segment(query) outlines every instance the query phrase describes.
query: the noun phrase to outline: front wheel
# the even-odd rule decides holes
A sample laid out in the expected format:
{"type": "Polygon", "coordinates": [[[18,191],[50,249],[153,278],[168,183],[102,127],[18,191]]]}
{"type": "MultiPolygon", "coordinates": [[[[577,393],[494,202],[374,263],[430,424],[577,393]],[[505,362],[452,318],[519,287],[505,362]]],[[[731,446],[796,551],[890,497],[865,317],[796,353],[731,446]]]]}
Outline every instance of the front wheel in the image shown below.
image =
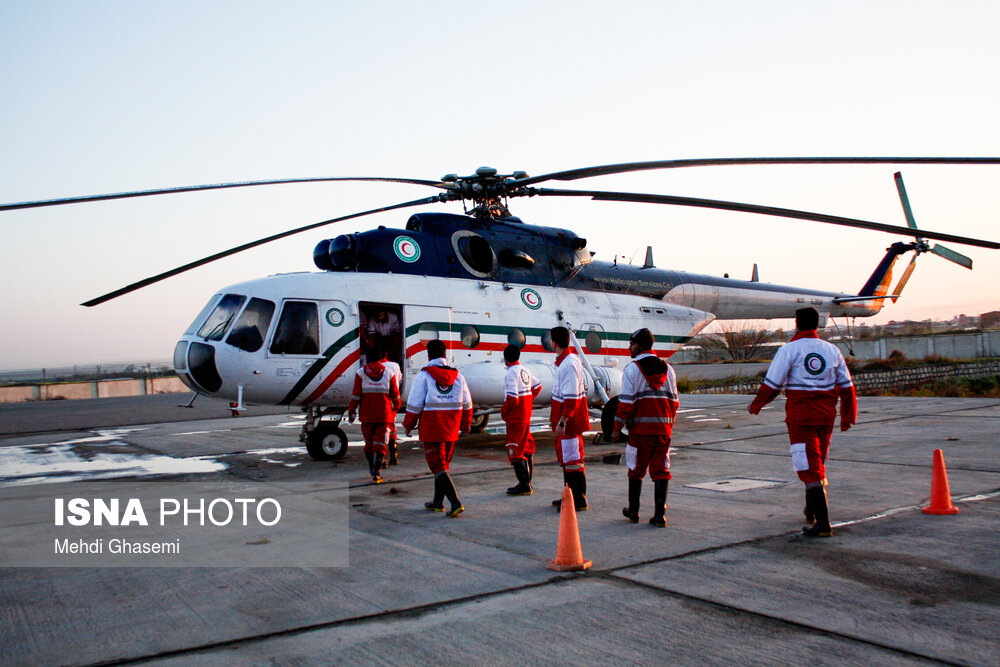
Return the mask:
{"type": "Polygon", "coordinates": [[[473,416],[471,423],[471,433],[482,433],[488,425],[491,416],[487,413],[477,416],[473,416]]]}
{"type": "Polygon", "coordinates": [[[306,446],[308,454],[315,460],[322,461],[342,459],[346,455],[348,442],[346,435],[337,424],[326,422],[321,422],[306,436],[306,446]]]}

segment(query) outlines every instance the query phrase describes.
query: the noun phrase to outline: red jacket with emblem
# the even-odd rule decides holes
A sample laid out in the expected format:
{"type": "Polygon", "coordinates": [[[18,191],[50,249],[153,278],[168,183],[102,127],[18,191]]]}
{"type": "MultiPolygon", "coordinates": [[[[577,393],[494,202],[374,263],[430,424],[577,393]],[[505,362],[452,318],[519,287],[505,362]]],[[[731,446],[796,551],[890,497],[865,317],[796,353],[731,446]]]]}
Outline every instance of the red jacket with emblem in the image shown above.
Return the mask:
{"type": "Polygon", "coordinates": [[[352,394],[348,409],[349,414],[354,414],[360,406],[359,418],[362,423],[374,423],[393,422],[400,405],[400,394],[396,376],[378,360],[367,364],[357,371],[352,394]]]}
{"type": "Polygon", "coordinates": [[[639,435],[656,435],[670,437],[678,408],[678,397],[675,372],[668,364],[654,354],[644,353],[639,355],[626,368],[623,374],[622,389],[618,397],[619,401],[615,419],[616,424],[627,426],[629,433],[639,435]]]}
{"type": "Polygon", "coordinates": [[[856,424],[857,414],[856,391],[843,356],[837,347],[818,338],[815,330],[797,333],[789,343],[779,348],[749,409],[754,414],[777,396],[784,386],[786,395],[786,422],[792,424],[820,426],[833,426],[836,417],[838,399],[841,404],[841,426],[856,424]]]}
{"type": "Polygon", "coordinates": [[[473,407],[470,392],[463,376],[454,368],[447,366],[443,358],[431,360],[414,379],[409,393],[403,426],[408,432],[419,424],[419,439],[424,442],[452,442],[457,440],[460,432],[468,432],[471,426],[473,407]]]}
{"type": "Polygon", "coordinates": [[[550,418],[551,428],[555,429],[560,418],[566,417],[565,438],[580,436],[590,428],[590,420],[586,397],[586,389],[581,361],[574,350],[566,350],[556,358],[557,367],[555,381],[552,391],[550,418]]]}
{"type": "Polygon", "coordinates": [[[526,422],[530,421],[533,408],[533,400],[541,392],[541,383],[530,371],[517,361],[508,366],[505,375],[505,399],[501,411],[501,417],[506,422],[526,422]]]}

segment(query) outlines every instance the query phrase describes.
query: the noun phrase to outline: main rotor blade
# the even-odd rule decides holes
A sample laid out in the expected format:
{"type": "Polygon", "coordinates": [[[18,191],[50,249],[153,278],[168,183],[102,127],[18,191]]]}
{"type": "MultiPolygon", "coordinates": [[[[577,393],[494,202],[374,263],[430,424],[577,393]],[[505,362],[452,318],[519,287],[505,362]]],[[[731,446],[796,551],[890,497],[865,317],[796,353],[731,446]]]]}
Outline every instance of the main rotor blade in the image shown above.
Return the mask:
{"type": "Polygon", "coordinates": [[[973,267],[973,263],[972,259],[962,254],[945,247],[939,244],[937,244],[929,251],[940,256],[943,258],[953,262],[971,270],[973,267]]]}
{"type": "Polygon", "coordinates": [[[127,192],[23,202],[0,205],[0,211],[32,208],[119,199],[199,191],[298,183],[332,182],[343,181],[390,182],[420,185],[450,190],[450,185],[441,182],[415,179],[383,177],[316,177],[252,181],[186,186],[127,192]]]}
{"type": "Polygon", "coordinates": [[[226,257],[273,241],[323,226],[369,215],[382,212],[443,201],[438,195],[422,199],[397,204],[348,215],[308,225],[253,241],[209,256],[131,284],[114,291],[82,303],[83,306],[92,307],[173,276],[226,257]]]}
{"type": "Polygon", "coordinates": [[[1000,243],[948,234],[921,230],[913,230],[906,227],[797,210],[735,202],[665,195],[619,192],[566,190],[547,189],[533,189],[532,194],[540,196],[564,196],[589,197],[595,200],[648,203],[694,207],[734,211],[805,220],[900,234],[907,236],[916,236],[993,249],[1000,249],[1000,243]]]}
{"type": "Polygon", "coordinates": [[[568,181],[597,176],[652,170],[698,167],[758,165],[833,164],[953,164],[992,165],[1000,164],[1000,158],[996,157],[760,157],[756,158],[707,158],[636,162],[596,166],[569,170],[511,181],[509,187],[526,186],[550,180],[568,181]]]}
{"type": "Polygon", "coordinates": [[[917,229],[917,227],[903,181],[902,176],[900,172],[895,172],[894,177],[895,183],[904,212],[907,224],[912,229],[917,229]]]}

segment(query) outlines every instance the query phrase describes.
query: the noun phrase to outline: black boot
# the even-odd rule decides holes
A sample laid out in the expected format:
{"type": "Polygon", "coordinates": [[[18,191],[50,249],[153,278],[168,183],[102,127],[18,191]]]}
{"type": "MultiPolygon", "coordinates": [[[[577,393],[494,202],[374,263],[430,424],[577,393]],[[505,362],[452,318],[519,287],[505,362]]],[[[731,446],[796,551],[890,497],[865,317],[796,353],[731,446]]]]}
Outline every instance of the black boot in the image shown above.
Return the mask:
{"type": "Polygon", "coordinates": [[[364,453],[367,463],[368,463],[369,473],[370,476],[374,476],[374,466],[373,468],[374,460],[374,456],[373,452],[365,451],[364,453]]]}
{"type": "Polygon", "coordinates": [[[533,454],[528,454],[526,457],[528,473],[528,483],[530,484],[533,478],[534,465],[533,462],[533,454]]]}
{"type": "Polygon", "coordinates": [[[388,458],[388,465],[398,465],[398,444],[396,435],[392,433],[388,448],[389,455],[388,458]]]}
{"type": "Polygon", "coordinates": [[[824,486],[820,486],[810,487],[806,489],[807,501],[813,512],[816,518],[816,524],[809,526],[805,526],[801,531],[808,536],[815,537],[829,537],[833,535],[832,527],[829,521],[828,508],[826,490],[824,486]]]}
{"type": "Polygon", "coordinates": [[[507,489],[506,494],[511,496],[530,495],[534,492],[529,481],[528,463],[526,459],[516,459],[512,464],[518,483],[516,486],[507,489]]]}
{"type": "Polygon", "coordinates": [[[443,479],[445,473],[438,473],[434,479],[434,496],[433,500],[424,504],[425,509],[432,511],[444,511],[443,501],[445,493],[443,479]]]}
{"type": "Polygon", "coordinates": [[[815,525],[816,521],[816,517],[811,505],[809,496],[808,489],[806,489],[806,497],[805,506],[803,512],[806,525],[815,525]]]}
{"type": "Polygon", "coordinates": [[[633,523],[639,522],[639,512],[641,493],[643,482],[642,478],[630,478],[628,480],[628,506],[622,509],[623,516],[633,523]]]}
{"type": "MultiPolygon", "coordinates": [[[[563,478],[564,486],[569,484],[570,475],[567,471],[563,470],[563,478]]],[[[562,500],[560,495],[560,498],[551,502],[552,506],[556,507],[557,509],[561,509],[561,504],[562,500]]]]}
{"type": "Polygon", "coordinates": [[[573,491],[574,503],[576,511],[586,511],[588,508],[586,493],[587,488],[586,481],[585,471],[579,470],[568,473],[570,489],[573,491]]]}
{"type": "Polygon", "coordinates": [[[666,499],[668,487],[668,480],[658,480],[654,482],[654,514],[649,523],[657,527],[666,527],[667,523],[665,517],[666,499]]]}
{"type": "Polygon", "coordinates": [[[381,471],[384,466],[385,456],[380,452],[373,454],[372,473],[372,481],[376,484],[380,484],[384,481],[381,476],[381,471]]]}
{"type": "Polygon", "coordinates": [[[457,491],[452,480],[446,471],[439,476],[444,479],[442,483],[445,496],[448,498],[451,506],[446,515],[449,518],[454,518],[463,513],[465,509],[458,498],[457,491]]]}

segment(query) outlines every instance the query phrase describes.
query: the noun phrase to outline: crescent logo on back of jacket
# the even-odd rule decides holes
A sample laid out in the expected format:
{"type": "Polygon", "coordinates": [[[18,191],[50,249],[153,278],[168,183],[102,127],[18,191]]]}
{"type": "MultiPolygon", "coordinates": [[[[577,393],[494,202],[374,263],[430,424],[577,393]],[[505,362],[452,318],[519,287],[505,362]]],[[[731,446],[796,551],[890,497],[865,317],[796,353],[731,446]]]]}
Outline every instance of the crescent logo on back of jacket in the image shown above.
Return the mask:
{"type": "Polygon", "coordinates": [[[804,367],[807,373],[811,375],[819,375],[826,369],[826,361],[822,356],[816,353],[809,353],[804,360],[804,367]]]}

